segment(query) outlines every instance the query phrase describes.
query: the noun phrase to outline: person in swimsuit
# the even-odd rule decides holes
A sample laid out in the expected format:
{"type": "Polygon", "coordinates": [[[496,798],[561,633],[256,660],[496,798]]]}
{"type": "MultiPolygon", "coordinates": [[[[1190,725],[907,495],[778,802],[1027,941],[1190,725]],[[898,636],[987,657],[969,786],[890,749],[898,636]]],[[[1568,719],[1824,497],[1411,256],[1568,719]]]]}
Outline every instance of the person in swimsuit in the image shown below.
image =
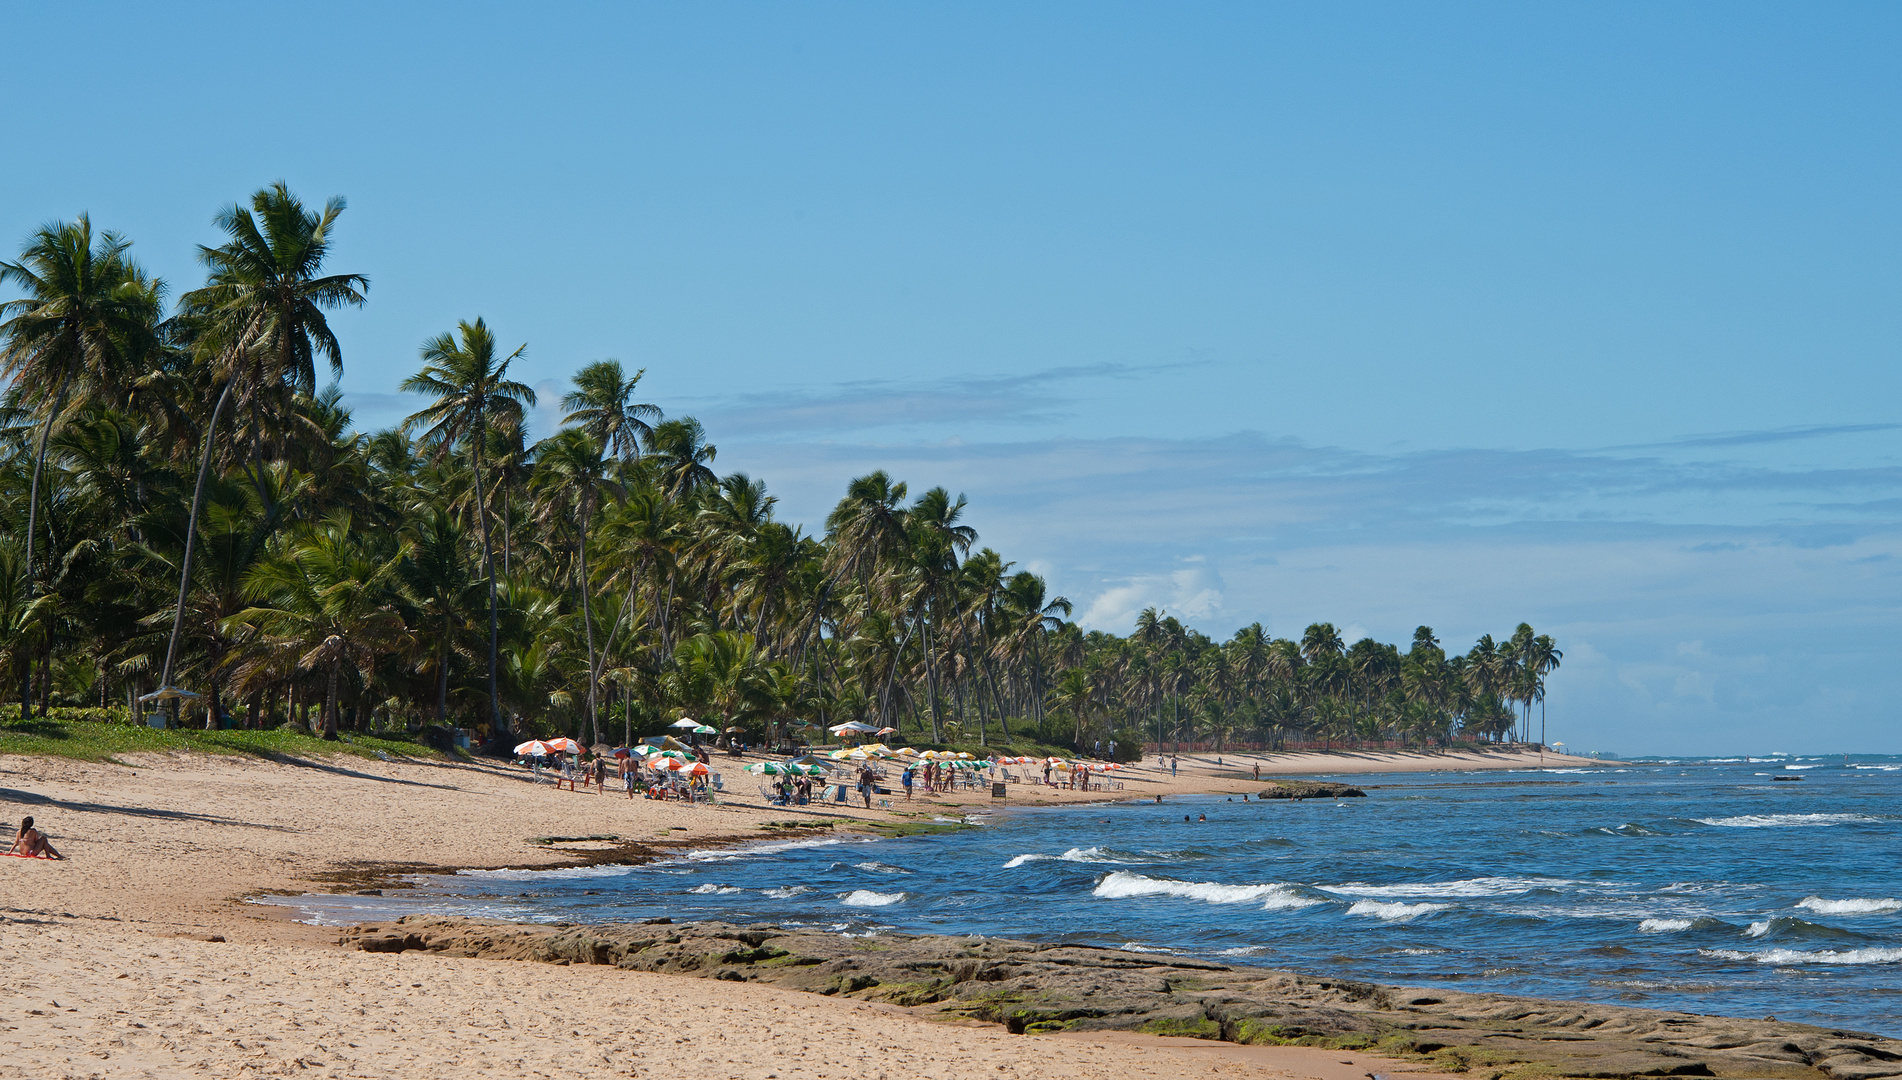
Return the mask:
{"type": "Polygon", "coordinates": [[[10,854],[63,860],[63,856],[48,843],[44,835],[34,827],[34,819],[30,816],[24,817],[16,835],[10,854]]]}
{"type": "Polygon", "coordinates": [[[623,786],[630,800],[634,798],[634,779],[635,775],[632,757],[624,757],[619,759],[618,768],[623,786]]]}

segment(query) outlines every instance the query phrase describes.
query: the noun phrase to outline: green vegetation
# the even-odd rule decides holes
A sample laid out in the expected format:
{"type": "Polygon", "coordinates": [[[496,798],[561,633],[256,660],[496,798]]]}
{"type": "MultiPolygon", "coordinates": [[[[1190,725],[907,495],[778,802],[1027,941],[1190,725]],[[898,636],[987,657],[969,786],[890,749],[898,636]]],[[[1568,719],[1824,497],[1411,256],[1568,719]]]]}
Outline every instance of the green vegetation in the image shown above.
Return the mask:
{"type": "Polygon", "coordinates": [[[54,705],[108,707],[175,684],[203,695],[172,707],[175,720],[251,734],[102,733],[11,731],[7,745],[243,748],[298,747],[284,723],[324,736],[457,725],[487,732],[492,749],[559,732],[593,743],[653,733],[684,713],[780,745],[840,720],[872,721],[915,743],[1036,753],[1105,752],[1128,761],[1148,739],[1252,743],[1525,737],[1560,651],[1528,625],[1450,657],[1424,626],[1406,651],[1315,623],[1297,640],[1270,638],[1257,623],[1221,643],[1150,609],[1129,637],[1081,630],[1044,580],[978,543],[964,497],[936,487],[918,494],[881,470],[853,479],[817,535],[778,519],[764,481],[714,471],[718,453],[698,421],[638,400],[643,372],[604,358],[580,365],[558,430],[531,445],[523,422],[537,395],[509,372],[524,351],[476,316],[421,342],[406,389],[421,407],[398,429],[359,433],[336,388],[318,385],[319,360],[340,376],[344,357],[328,318],[368,302],[368,279],[331,268],[344,201],[311,210],[280,183],[213,217],[222,242],[198,249],[206,278],[166,309],[167,288],[132,260],[129,240],[79,219],[43,227],[0,272],[0,460],[0,693],[42,716],[54,705]]]}
{"type": "Polygon", "coordinates": [[[201,731],[152,728],[121,723],[101,723],[91,717],[77,718],[71,714],[95,714],[109,710],[55,709],[52,715],[21,719],[17,705],[0,711],[0,754],[36,754],[90,761],[114,761],[123,754],[195,751],[224,754],[244,754],[277,760],[320,759],[343,755],[372,759],[379,756],[442,760],[443,754],[398,736],[350,735],[347,740],[330,741],[288,729],[201,731]]]}

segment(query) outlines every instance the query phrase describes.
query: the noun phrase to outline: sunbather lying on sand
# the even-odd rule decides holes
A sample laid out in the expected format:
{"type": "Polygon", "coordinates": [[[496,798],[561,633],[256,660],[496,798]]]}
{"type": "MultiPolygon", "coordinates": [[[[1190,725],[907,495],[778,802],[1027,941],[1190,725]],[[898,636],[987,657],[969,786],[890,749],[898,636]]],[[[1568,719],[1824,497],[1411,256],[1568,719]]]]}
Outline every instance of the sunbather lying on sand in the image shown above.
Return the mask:
{"type": "Polygon", "coordinates": [[[50,845],[42,833],[34,828],[34,819],[27,815],[22,821],[9,854],[31,857],[39,857],[55,859],[63,859],[62,855],[50,845]]]}

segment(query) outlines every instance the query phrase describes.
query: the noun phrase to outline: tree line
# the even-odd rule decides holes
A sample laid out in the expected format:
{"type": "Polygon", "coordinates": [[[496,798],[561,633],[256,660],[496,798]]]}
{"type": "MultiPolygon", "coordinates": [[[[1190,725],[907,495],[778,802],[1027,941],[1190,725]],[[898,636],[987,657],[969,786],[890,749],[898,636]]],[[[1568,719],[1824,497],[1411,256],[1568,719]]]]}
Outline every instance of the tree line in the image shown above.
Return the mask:
{"type": "Polygon", "coordinates": [[[477,316],[422,343],[405,389],[422,407],[394,430],[358,432],[335,384],[345,360],[328,318],[367,302],[368,278],[329,270],[342,198],[311,210],[280,182],[215,215],[224,242],[197,250],[205,281],[176,299],[131,256],[129,240],[80,218],[42,226],[1,270],[0,370],[0,672],[24,719],[57,704],[139,707],[143,694],[189,686],[209,725],[302,726],[334,739],[340,729],[451,723],[486,730],[493,746],[555,732],[614,742],[684,714],[776,739],[796,725],[859,720],[897,727],[916,742],[997,744],[1018,740],[1086,749],[1098,741],[1401,740],[1423,744],[1527,737],[1561,651],[1527,625],[1453,655],[1423,626],[1406,649],[1368,639],[1347,643],[1328,622],[1283,640],[1252,624],[1221,643],[1149,608],[1128,637],[1078,628],[1070,602],[978,540],[963,497],[938,486],[917,495],[882,470],[854,479],[817,534],[779,519],[764,481],[716,471],[717,450],[697,421],[640,400],[641,371],[600,359],[575,373],[559,431],[530,444],[525,419],[537,395],[509,372],[522,355],[477,316]]]}

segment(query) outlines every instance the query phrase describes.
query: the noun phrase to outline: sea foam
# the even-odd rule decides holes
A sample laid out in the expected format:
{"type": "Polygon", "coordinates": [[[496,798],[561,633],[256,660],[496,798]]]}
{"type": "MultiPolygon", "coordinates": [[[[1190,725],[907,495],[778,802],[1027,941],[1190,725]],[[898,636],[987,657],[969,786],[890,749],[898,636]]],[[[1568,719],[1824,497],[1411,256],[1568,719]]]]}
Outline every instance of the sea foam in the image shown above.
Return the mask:
{"type": "Polygon", "coordinates": [[[1373,900],[1362,900],[1353,904],[1346,913],[1350,915],[1370,915],[1385,921],[1407,921],[1434,912],[1449,909],[1453,904],[1384,902],[1373,900]]]}
{"type": "Polygon", "coordinates": [[[1097,863],[1112,864],[1134,862],[1139,860],[1119,857],[1098,845],[1087,848],[1072,848],[1059,855],[1054,856],[1034,853],[1017,855],[1003,864],[1003,868],[1013,868],[1035,861],[1062,861],[1082,863],[1097,863]]]}
{"type": "Polygon", "coordinates": [[[1874,899],[1857,898],[1837,900],[1824,899],[1816,896],[1810,896],[1798,902],[1795,906],[1822,914],[1840,915],[1883,914],[1902,911],[1902,902],[1894,898],[1874,899]]]}
{"type": "Polygon", "coordinates": [[[1902,962],[1902,948],[1864,948],[1838,951],[1834,950],[1802,951],[1783,949],[1772,949],[1760,952],[1752,952],[1723,949],[1700,949],[1699,954],[1713,958],[1752,962],[1775,965],[1807,964],[1835,964],[1852,965],[1881,964],[1902,962]]]}
{"type": "Polygon", "coordinates": [[[1374,885],[1358,882],[1318,887],[1328,892],[1350,896],[1393,898],[1475,898],[1519,895],[1541,888],[1553,888],[1576,883],[1564,879],[1493,877],[1481,877],[1470,879],[1432,883],[1407,883],[1388,885],[1374,885]]]}
{"type": "Polygon", "coordinates": [[[1686,918],[1647,918],[1640,922],[1638,928],[1640,932],[1656,933],[1677,932],[1691,929],[1694,924],[1694,920],[1686,918]]]}
{"type": "Polygon", "coordinates": [[[689,894],[700,894],[705,895],[710,894],[729,895],[743,892],[741,888],[710,883],[706,883],[688,890],[689,894]]]}
{"type": "Polygon", "coordinates": [[[842,905],[856,907],[881,907],[899,903],[908,897],[906,893],[880,893],[875,891],[860,889],[844,895],[840,898],[842,905]]]}
{"type": "Polygon", "coordinates": [[[1209,882],[1189,882],[1155,878],[1123,871],[1114,871],[1105,876],[1093,890],[1094,897],[1114,899],[1153,896],[1168,896],[1221,904],[1261,901],[1264,910],[1294,909],[1312,906],[1325,902],[1294,894],[1287,885],[1279,883],[1240,885],[1209,882]]]}
{"type": "Polygon", "coordinates": [[[1721,827],[1759,828],[1780,827],[1815,827],[1854,823],[1878,823],[1882,818],[1860,814],[1847,814],[1811,813],[1805,814],[1743,815],[1723,818],[1704,818],[1692,819],[1702,824],[1721,827]]]}

